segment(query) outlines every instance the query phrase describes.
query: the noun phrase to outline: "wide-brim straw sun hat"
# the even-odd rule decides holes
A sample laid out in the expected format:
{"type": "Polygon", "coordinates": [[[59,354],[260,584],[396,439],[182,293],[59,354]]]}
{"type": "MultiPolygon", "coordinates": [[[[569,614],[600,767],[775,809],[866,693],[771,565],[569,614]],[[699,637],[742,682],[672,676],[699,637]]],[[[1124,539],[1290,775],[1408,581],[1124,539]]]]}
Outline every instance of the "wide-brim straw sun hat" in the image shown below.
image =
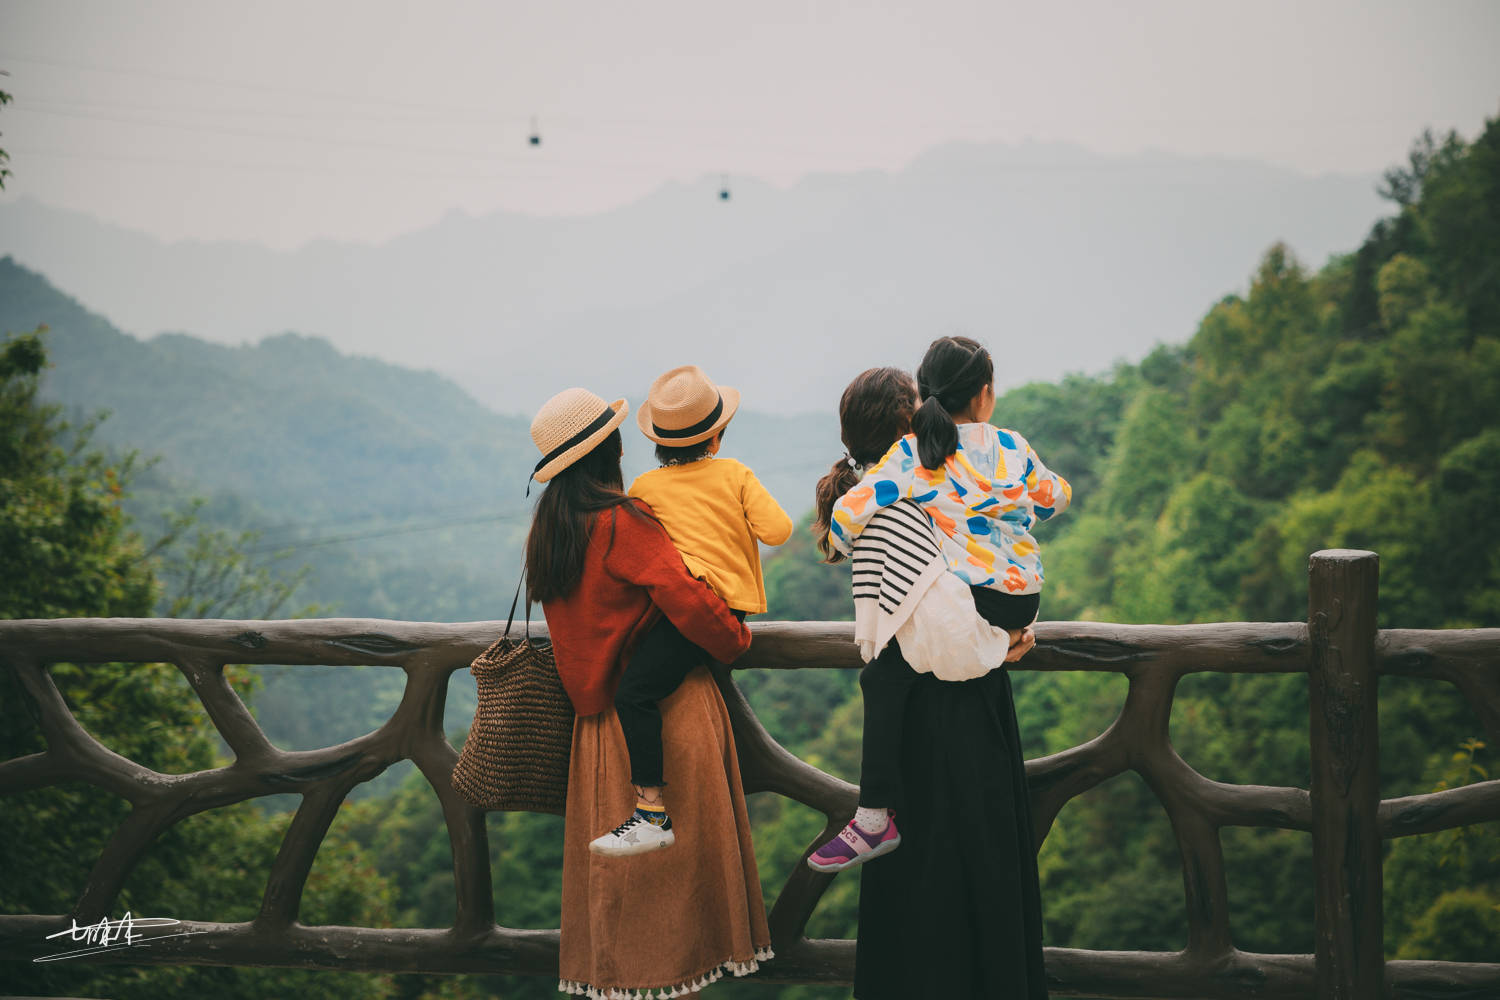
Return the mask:
{"type": "Polygon", "coordinates": [[[541,407],[531,425],[530,431],[533,442],[542,455],[534,470],[533,477],[536,481],[544,483],[587,454],[622,423],[629,411],[628,402],[622,398],[610,404],[593,392],[575,387],[556,394],[541,407]]]}
{"type": "Polygon", "coordinates": [[[659,377],[652,383],[646,400],[637,411],[637,422],[644,435],[656,443],[674,447],[688,446],[709,439],[725,427],[737,410],[740,400],[739,390],[714,384],[698,366],[688,365],[672,369],[659,377]]]}

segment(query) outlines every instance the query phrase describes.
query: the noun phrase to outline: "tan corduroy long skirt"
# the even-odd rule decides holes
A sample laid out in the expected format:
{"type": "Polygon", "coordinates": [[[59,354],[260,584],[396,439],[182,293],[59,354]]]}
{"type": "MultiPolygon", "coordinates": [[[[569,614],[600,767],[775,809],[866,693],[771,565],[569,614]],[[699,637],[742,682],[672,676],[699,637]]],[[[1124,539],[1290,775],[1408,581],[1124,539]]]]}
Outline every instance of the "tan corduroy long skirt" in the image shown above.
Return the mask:
{"type": "Polygon", "coordinates": [[[721,695],[706,668],[692,670],[678,689],[661,704],[666,786],[664,797],[677,839],[673,847],[627,858],[592,855],[587,844],[629,818],[635,803],[624,736],[614,710],[578,719],[574,729],[565,829],[562,896],[560,972],[562,992],[609,999],[690,994],[727,974],[746,975],[771,956],[769,936],[729,717],[721,695]]]}

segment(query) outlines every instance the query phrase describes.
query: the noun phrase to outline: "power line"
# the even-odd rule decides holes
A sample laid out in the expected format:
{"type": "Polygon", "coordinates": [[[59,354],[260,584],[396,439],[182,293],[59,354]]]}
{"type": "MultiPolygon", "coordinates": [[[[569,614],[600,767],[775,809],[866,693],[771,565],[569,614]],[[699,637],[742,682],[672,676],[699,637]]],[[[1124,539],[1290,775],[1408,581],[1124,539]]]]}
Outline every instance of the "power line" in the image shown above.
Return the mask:
{"type": "MultiPolygon", "coordinates": [[[[578,161],[567,162],[549,161],[532,164],[508,159],[502,170],[471,170],[410,167],[382,161],[374,166],[331,163],[249,161],[124,154],[114,151],[31,148],[19,143],[11,148],[13,160],[21,161],[28,157],[106,161],[192,168],[301,173],[319,175],[396,176],[458,180],[545,180],[555,178],[557,170],[597,172],[602,169],[614,173],[630,173],[654,178],[679,177],[688,173],[717,176],[723,171],[707,166],[661,165],[657,167],[578,161]]],[[[1176,183],[1194,178],[1172,178],[1177,169],[1193,171],[1195,165],[1188,162],[1177,167],[1158,163],[1084,162],[1039,161],[1030,163],[988,163],[971,166],[968,172],[988,175],[1058,174],[1099,172],[1118,176],[1149,174],[1176,183]]],[[[739,175],[754,175],[760,170],[741,169],[739,175]]],[[[1219,183],[1212,178],[1199,178],[1204,183],[1219,183]]]]}
{"type": "Polygon", "coordinates": [[[499,162],[512,166],[534,167],[543,170],[579,170],[594,173],[602,170],[617,173],[637,173],[658,176],[662,173],[693,169],[703,172],[719,171],[722,166],[722,156],[710,164],[694,168],[662,163],[559,159],[552,155],[541,161],[533,155],[509,155],[492,150],[447,148],[415,143],[396,143],[284,132],[260,130],[89,113],[20,107],[13,110],[27,114],[104,121],[115,123],[244,138],[273,139],[278,141],[395,152],[410,156],[447,157],[486,163],[499,162]]]}
{"type": "MultiPolygon", "coordinates": [[[[524,123],[530,120],[532,112],[523,113],[504,110],[491,106],[417,102],[360,94],[320,92],[297,88],[135,68],[115,67],[0,52],[0,61],[15,61],[80,71],[143,77],[173,82],[200,84],[258,92],[280,94],[305,100],[340,101],[366,105],[378,105],[382,110],[398,109],[441,116],[456,116],[495,122],[508,121],[524,123]]],[[[586,123],[627,128],[649,127],[674,130],[690,127],[707,127],[743,129],[745,123],[735,123],[720,117],[705,119],[612,118],[549,112],[542,117],[549,123],[586,123]]],[[[819,135],[825,134],[825,129],[812,130],[819,135]]]]}
{"type": "Polygon", "coordinates": [[[228,127],[195,123],[176,122],[90,113],[40,109],[22,106],[12,109],[20,113],[85,119],[236,137],[267,138],[288,141],[392,151],[411,154],[452,156],[469,159],[523,161],[515,157],[508,157],[485,150],[445,148],[396,143],[348,139],[325,135],[314,135],[228,127]]]}
{"type": "Polygon", "coordinates": [[[271,553],[286,554],[307,549],[356,541],[439,530],[446,528],[492,523],[506,523],[529,517],[529,513],[491,514],[474,517],[448,519],[424,524],[410,524],[363,532],[356,532],[310,539],[296,542],[252,546],[246,549],[247,553],[271,553]]]}
{"type": "MultiPolygon", "coordinates": [[[[272,552],[286,554],[300,550],[355,541],[403,535],[463,526],[510,523],[531,518],[530,511],[500,513],[491,511],[483,514],[466,514],[426,522],[410,521],[364,531],[358,531],[304,539],[267,540],[264,532],[258,533],[257,543],[245,551],[252,553],[272,552]]],[[[278,526],[268,531],[274,536],[343,522],[337,519],[278,526]]],[[[784,463],[761,470],[766,474],[805,469],[815,465],[822,466],[820,461],[784,463]]],[[[461,511],[475,509],[471,507],[454,507],[445,509],[461,511]]]]}
{"type": "MultiPolygon", "coordinates": [[[[150,78],[167,81],[209,85],[255,92],[280,94],[305,100],[340,101],[366,105],[377,105],[382,109],[402,109],[440,115],[460,115],[492,121],[527,121],[533,112],[520,113],[486,105],[416,102],[379,95],[321,92],[307,89],[231,80],[190,74],[168,73],[155,70],[93,64],[0,52],[0,61],[14,61],[80,71],[150,78]]],[[[704,119],[582,116],[548,112],[543,116],[548,123],[561,122],[604,124],[630,128],[651,127],[674,129],[697,126],[743,129],[745,123],[736,123],[720,116],[704,119]]],[[[809,129],[810,134],[825,135],[824,129],[809,129]]]]}
{"type": "MultiPolygon", "coordinates": [[[[682,165],[647,161],[575,160],[559,159],[552,154],[541,160],[534,154],[508,154],[487,148],[453,148],[413,142],[399,143],[316,134],[258,129],[205,123],[67,109],[92,107],[88,102],[55,102],[67,107],[34,107],[31,100],[13,109],[24,114],[90,120],[208,134],[398,152],[402,154],[435,157],[452,157],[489,162],[499,160],[507,163],[592,170],[631,171],[658,173],[664,170],[683,169],[682,165]]],[[[744,158],[746,154],[759,155],[770,154],[803,160],[827,157],[829,150],[781,148],[761,141],[738,144],[694,141],[691,147],[704,154],[702,171],[722,171],[726,157],[744,158]]],[[[511,145],[519,143],[524,134],[518,131],[513,138],[499,140],[511,145]]],[[[799,163],[794,169],[808,169],[799,163]]]]}
{"type": "MultiPolygon", "coordinates": [[[[465,172],[435,169],[418,169],[383,163],[373,168],[331,164],[257,162],[237,160],[217,160],[136,155],[86,150],[30,149],[21,144],[11,147],[13,158],[19,160],[27,157],[94,160],[213,169],[374,176],[404,176],[461,180],[548,179],[556,175],[548,172],[547,167],[592,170],[597,168],[584,164],[539,164],[530,172],[521,164],[509,166],[504,170],[465,172]]],[[[644,168],[629,169],[614,167],[615,172],[632,172],[655,177],[661,176],[661,171],[644,168]]]]}
{"type": "Polygon", "coordinates": [[[380,112],[346,109],[292,110],[263,107],[201,106],[140,102],[105,101],[94,98],[51,97],[28,94],[26,100],[27,106],[38,104],[150,113],[277,118],[300,120],[348,120],[395,124],[424,123],[438,121],[445,123],[459,122],[514,123],[523,128],[528,121],[527,115],[499,115],[487,112],[410,112],[390,111],[380,112]]]}
{"type": "MultiPolygon", "coordinates": [[[[526,176],[545,177],[553,170],[628,173],[655,176],[680,173],[686,170],[708,173],[722,171],[726,153],[742,159],[749,148],[759,154],[778,154],[804,161],[828,155],[826,150],[797,150],[775,147],[762,142],[738,146],[718,144],[697,144],[707,154],[697,166],[647,161],[626,162],[600,159],[560,159],[553,154],[540,159],[535,154],[505,153],[493,148],[455,148],[412,142],[390,142],[316,134],[226,126],[20,105],[12,110],[25,114],[91,120],[196,133],[398,153],[408,156],[458,159],[483,163],[501,163],[511,167],[537,168],[541,173],[526,176]]],[[[1158,162],[1115,158],[1085,161],[984,164],[984,171],[1000,173],[1047,172],[1120,172],[1132,170],[1166,172],[1169,168],[1158,162]]],[[[753,170],[742,165],[735,173],[752,173],[767,169],[808,170],[804,162],[780,166],[764,164],[753,170]]],[[[47,155],[89,159],[118,154],[96,154],[86,151],[51,151],[47,155]]],[[[305,169],[305,164],[289,165],[258,164],[263,169],[305,169]]],[[[182,161],[184,165],[219,166],[212,162],[182,161]]],[[[414,170],[416,176],[437,174],[414,170]]],[[[389,164],[386,168],[371,173],[390,173],[389,164]]],[[[241,167],[246,165],[237,161],[226,166],[241,167]]],[[[74,102],[74,106],[90,106],[85,102],[74,102]]],[[[140,162],[173,162],[165,160],[144,160],[140,162]]]]}
{"type": "MultiPolygon", "coordinates": [[[[262,541],[267,534],[274,535],[291,533],[332,526],[349,527],[349,516],[334,516],[304,521],[279,521],[259,531],[262,541]]],[[[420,514],[426,516],[446,515],[463,516],[494,513],[493,508],[486,504],[478,504],[468,502],[435,507],[426,507],[420,514]]],[[[416,516],[407,517],[399,523],[413,523],[416,516]]],[[[377,521],[379,517],[370,517],[365,520],[377,521]]],[[[381,527],[390,527],[389,523],[381,527]]]]}
{"type": "MultiPolygon", "coordinates": [[[[226,132],[223,126],[139,117],[143,115],[210,115],[220,120],[239,116],[251,118],[325,122],[365,121],[405,129],[427,126],[442,128],[466,121],[480,121],[491,135],[496,134],[495,123],[524,122],[524,118],[453,116],[442,122],[429,115],[418,117],[332,111],[303,112],[250,108],[196,107],[152,105],[28,96],[15,110],[51,116],[85,118],[129,124],[143,124],[200,131],[226,132]],[[107,111],[128,112],[129,117],[114,116],[107,111]]],[[[758,154],[769,152],[790,156],[811,157],[826,155],[827,149],[794,148],[757,139],[739,142],[705,141],[694,137],[691,144],[695,150],[742,155],[748,150],[758,154]]],[[[292,132],[267,132],[236,129],[230,134],[320,142],[324,137],[292,132]]],[[[638,134],[642,125],[629,123],[597,123],[585,126],[589,129],[628,129],[638,134]]],[[[529,133],[518,127],[502,141],[513,142],[529,133]]],[[[635,134],[630,136],[642,145],[652,145],[660,140],[635,134]]],[[[491,155],[483,150],[455,150],[458,155],[491,155]]],[[[682,131],[681,125],[664,123],[660,127],[676,134],[682,131]]],[[[382,143],[380,148],[398,148],[404,151],[414,151],[410,143],[394,147],[382,143]]],[[[447,152],[439,147],[423,146],[418,152],[447,152]]],[[[846,142],[852,133],[844,129],[837,137],[846,142]]],[[[365,140],[334,140],[339,142],[367,144],[365,140]]],[[[732,127],[737,136],[745,133],[743,127],[732,127]]],[[[549,125],[565,119],[548,117],[549,125]]],[[[829,133],[823,132],[820,137],[826,139],[829,133]]]]}
{"type": "MultiPolygon", "coordinates": [[[[387,113],[395,108],[432,115],[525,123],[532,114],[485,105],[417,102],[380,95],[329,92],[132,67],[112,66],[0,52],[0,60],[50,66],[78,71],[133,76],[285,95],[306,100],[337,101],[378,106],[387,113]]],[[[1132,119],[1137,124],[1211,124],[1237,128],[1257,125],[1327,128],[1332,124],[1407,122],[1411,116],[1389,111],[1331,116],[1291,116],[1279,111],[1257,116],[1215,114],[1195,117],[1177,115],[1132,119]]],[[[693,127],[743,129],[749,122],[738,122],[719,116],[707,119],[592,116],[550,112],[543,116],[548,123],[569,122],[613,127],[678,129],[693,127]]],[[[930,127],[948,133],[993,128],[1015,123],[991,118],[980,121],[936,122],[930,127]]],[[[887,124],[871,119],[868,124],[874,129],[885,130],[887,124]]],[[[808,134],[825,135],[828,130],[809,126],[808,134]]],[[[255,111],[259,114],[278,115],[282,112],[255,111]]],[[[225,109],[215,108],[202,113],[220,113],[225,109]]],[[[1434,116],[1433,121],[1448,121],[1434,116]]]]}
{"type": "MultiPolygon", "coordinates": [[[[778,148],[761,140],[740,145],[695,143],[705,154],[700,165],[613,161],[593,158],[574,160],[502,152],[494,149],[441,147],[412,142],[393,142],[169,120],[78,109],[99,108],[152,113],[149,107],[91,101],[42,98],[38,108],[29,100],[12,109],[19,113],[110,122],[127,125],[291,143],[395,153],[410,157],[451,158],[524,169],[515,179],[548,179],[560,171],[629,173],[652,177],[723,171],[727,154],[737,160],[769,154],[791,158],[792,163],[739,164],[734,173],[759,173],[768,170],[808,171],[806,160],[828,157],[828,150],[778,148]]],[[[470,117],[492,123],[525,121],[526,115],[503,115],[491,108],[426,104],[347,94],[320,94],[293,88],[219,80],[208,77],[94,65],[61,60],[0,54],[0,58],[97,72],[147,76],[178,82],[203,83],[324,100],[378,103],[383,114],[367,111],[272,111],[263,109],[185,108],[157,109],[170,114],[211,114],[221,118],[238,114],[292,120],[327,120],[329,116],[398,123],[403,126],[433,122],[434,117],[470,117]],[[391,118],[392,109],[423,113],[421,118],[391,118]]],[[[37,151],[29,155],[261,171],[378,176],[386,175],[483,180],[505,179],[507,175],[495,172],[461,173],[379,164],[375,169],[319,168],[305,164],[226,162],[129,157],[113,152],[55,150],[37,151]]],[[[985,173],[1121,171],[1131,169],[1162,172],[1162,164],[1108,161],[984,165],[985,173]]],[[[547,121],[594,121],[594,127],[682,129],[682,121],[592,118],[550,114],[547,121]]],[[[734,127],[733,123],[718,118],[707,125],[716,128],[734,127]]],[[[1278,128],[1298,124],[1283,117],[1276,120],[1278,128]]],[[[1328,122],[1308,120],[1301,124],[1325,127],[1328,122]]],[[[1386,114],[1366,120],[1396,120],[1386,114]]],[[[850,131],[845,127],[837,133],[846,140],[850,131]]],[[[960,126],[932,125],[952,131],[960,126]]],[[[981,127],[994,128],[998,123],[991,121],[981,127]]],[[[1344,115],[1345,124],[1355,120],[1344,115]]]]}
{"type": "MultiPolygon", "coordinates": [[[[113,67],[55,59],[32,57],[0,52],[0,60],[50,66],[73,70],[150,78],[168,81],[210,85],[266,93],[276,93],[307,99],[342,101],[366,104],[378,104],[384,107],[402,107],[417,110],[452,110],[457,108],[451,105],[436,105],[393,99],[385,95],[319,93],[297,88],[230,80],[187,74],[170,73],[140,68],[113,67]]],[[[487,114],[490,109],[471,106],[465,109],[487,114]]]]}

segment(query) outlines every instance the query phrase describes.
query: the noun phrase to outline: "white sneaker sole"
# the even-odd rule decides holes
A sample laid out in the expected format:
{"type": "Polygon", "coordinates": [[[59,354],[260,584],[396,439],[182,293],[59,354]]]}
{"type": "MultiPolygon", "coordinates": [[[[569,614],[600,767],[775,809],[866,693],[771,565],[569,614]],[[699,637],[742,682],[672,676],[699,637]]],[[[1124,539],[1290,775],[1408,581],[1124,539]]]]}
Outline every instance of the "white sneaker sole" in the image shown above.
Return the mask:
{"type": "Polygon", "coordinates": [[[616,846],[608,843],[600,843],[605,838],[599,838],[589,843],[589,850],[595,854],[612,857],[629,856],[646,853],[670,847],[675,843],[675,836],[673,831],[665,831],[665,836],[641,843],[616,846]]]}

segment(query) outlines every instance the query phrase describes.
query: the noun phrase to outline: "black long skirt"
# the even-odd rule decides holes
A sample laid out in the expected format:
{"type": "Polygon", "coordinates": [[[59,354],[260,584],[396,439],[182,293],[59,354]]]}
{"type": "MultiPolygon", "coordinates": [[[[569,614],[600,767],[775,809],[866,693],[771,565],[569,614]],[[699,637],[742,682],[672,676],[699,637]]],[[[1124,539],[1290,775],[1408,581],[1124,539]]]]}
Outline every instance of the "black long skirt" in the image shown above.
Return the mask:
{"type": "Polygon", "coordinates": [[[902,743],[902,773],[905,795],[896,817],[903,843],[895,852],[866,864],[861,877],[854,996],[860,1000],[943,998],[1046,999],[1047,993],[1042,952],[1042,918],[1029,797],[1009,675],[1002,668],[968,682],[947,682],[922,674],[908,699],[902,743]]]}

